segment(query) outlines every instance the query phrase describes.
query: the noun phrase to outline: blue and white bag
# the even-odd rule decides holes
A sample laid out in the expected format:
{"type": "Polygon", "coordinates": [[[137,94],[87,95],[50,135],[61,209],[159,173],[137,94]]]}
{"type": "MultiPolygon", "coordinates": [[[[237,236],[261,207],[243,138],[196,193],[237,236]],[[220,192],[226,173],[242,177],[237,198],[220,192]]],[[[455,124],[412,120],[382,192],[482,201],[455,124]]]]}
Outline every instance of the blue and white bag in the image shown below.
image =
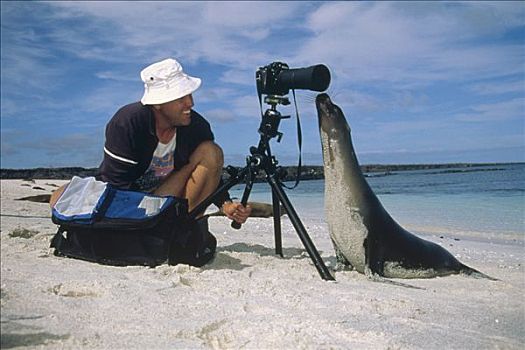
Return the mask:
{"type": "Polygon", "coordinates": [[[107,183],[99,181],[92,177],[82,178],[74,176],[71,181],[52,209],[52,221],[59,226],[58,233],[52,238],[51,247],[55,249],[55,255],[82,259],[103,264],[118,265],[140,265],[155,266],[170,260],[184,244],[188,237],[188,225],[187,221],[188,205],[186,199],[169,196],[158,196],[146,193],[118,189],[107,183]]]}

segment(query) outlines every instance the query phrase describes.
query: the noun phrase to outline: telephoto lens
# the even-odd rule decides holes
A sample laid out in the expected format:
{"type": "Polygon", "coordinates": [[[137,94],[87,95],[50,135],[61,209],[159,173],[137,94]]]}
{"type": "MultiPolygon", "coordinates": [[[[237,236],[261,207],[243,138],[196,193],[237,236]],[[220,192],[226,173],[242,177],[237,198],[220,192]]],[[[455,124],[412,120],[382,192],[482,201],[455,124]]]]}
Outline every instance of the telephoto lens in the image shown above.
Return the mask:
{"type": "Polygon", "coordinates": [[[281,71],[277,78],[277,85],[281,90],[298,89],[303,89],[321,92],[327,89],[330,83],[331,78],[329,69],[324,64],[320,64],[305,68],[287,69],[281,71]]]}
{"type": "Polygon", "coordinates": [[[304,68],[298,68],[290,69],[286,63],[278,62],[274,62],[266,66],[260,67],[256,74],[257,90],[259,95],[263,94],[272,95],[278,95],[282,96],[288,94],[290,89],[303,89],[321,92],[327,89],[330,83],[331,78],[329,69],[324,64],[319,64],[304,68]]]}

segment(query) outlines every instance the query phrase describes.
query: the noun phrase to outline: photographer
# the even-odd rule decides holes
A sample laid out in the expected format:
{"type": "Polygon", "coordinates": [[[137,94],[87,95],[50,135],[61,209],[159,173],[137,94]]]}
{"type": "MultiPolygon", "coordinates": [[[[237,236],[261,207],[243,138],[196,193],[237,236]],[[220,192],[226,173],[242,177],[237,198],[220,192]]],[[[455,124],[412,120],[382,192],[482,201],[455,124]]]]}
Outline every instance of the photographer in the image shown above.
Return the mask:
{"type": "MultiPolygon", "coordinates": [[[[223,161],[222,149],[214,142],[214,137],[209,124],[204,118],[192,109],[194,104],[192,94],[201,85],[201,80],[184,73],[180,64],[175,59],[167,59],[151,65],[142,70],[141,75],[145,90],[141,101],[129,104],[119,109],[106,126],[106,139],[104,149],[104,158],[99,168],[98,179],[120,188],[153,193],[157,195],[170,195],[187,198],[190,211],[204,199],[216,190],[221,180],[223,161]]],[[[216,240],[208,231],[207,218],[201,214],[196,223],[196,231],[205,238],[205,242],[196,243],[195,253],[201,260],[198,264],[209,261],[214,255],[216,240]]],[[[239,223],[245,223],[251,212],[251,208],[230,200],[228,195],[214,202],[227,217],[239,223]]],[[[52,207],[63,191],[63,187],[52,194],[50,202],[52,207]]]]}

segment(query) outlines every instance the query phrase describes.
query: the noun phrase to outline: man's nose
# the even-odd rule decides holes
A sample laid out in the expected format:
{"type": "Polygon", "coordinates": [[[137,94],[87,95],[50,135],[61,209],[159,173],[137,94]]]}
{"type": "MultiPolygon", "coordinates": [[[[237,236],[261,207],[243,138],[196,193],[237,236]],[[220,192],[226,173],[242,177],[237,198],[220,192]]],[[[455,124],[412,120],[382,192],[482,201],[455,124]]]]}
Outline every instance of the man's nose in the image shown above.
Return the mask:
{"type": "Polygon", "coordinates": [[[186,95],[184,99],[184,105],[189,108],[193,107],[194,103],[193,102],[193,98],[191,94],[187,95],[186,95]]]}

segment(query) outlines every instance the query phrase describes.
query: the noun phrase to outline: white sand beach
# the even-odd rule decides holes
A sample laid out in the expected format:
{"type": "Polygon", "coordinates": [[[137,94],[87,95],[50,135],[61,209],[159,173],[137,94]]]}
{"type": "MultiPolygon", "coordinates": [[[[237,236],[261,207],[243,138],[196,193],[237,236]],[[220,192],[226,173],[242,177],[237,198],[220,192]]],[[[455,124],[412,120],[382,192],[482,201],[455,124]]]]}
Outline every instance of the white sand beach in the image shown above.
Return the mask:
{"type": "MultiPolygon", "coordinates": [[[[336,282],[328,282],[321,279],[287,217],[282,217],[284,258],[274,255],[273,219],[252,218],[238,231],[230,228],[230,222],[224,217],[210,217],[210,229],[218,238],[218,251],[214,262],[202,268],[163,265],[156,268],[103,266],[78,260],[55,257],[49,247],[50,240],[56,231],[47,204],[14,200],[26,196],[49,193],[66,181],[52,180],[1,180],[1,348],[79,349],[523,349],[525,345],[525,251],[522,233],[504,240],[465,234],[460,238],[449,233],[422,233],[423,237],[443,245],[462,262],[500,280],[494,281],[458,275],[429,279],[395,280],[418,289],[372,281],[355,271],[335,271],[336,282]]],[[[330,270],[335,267],[335,256],[324,221],[300,216],[304,224],[330,270]]]]}

